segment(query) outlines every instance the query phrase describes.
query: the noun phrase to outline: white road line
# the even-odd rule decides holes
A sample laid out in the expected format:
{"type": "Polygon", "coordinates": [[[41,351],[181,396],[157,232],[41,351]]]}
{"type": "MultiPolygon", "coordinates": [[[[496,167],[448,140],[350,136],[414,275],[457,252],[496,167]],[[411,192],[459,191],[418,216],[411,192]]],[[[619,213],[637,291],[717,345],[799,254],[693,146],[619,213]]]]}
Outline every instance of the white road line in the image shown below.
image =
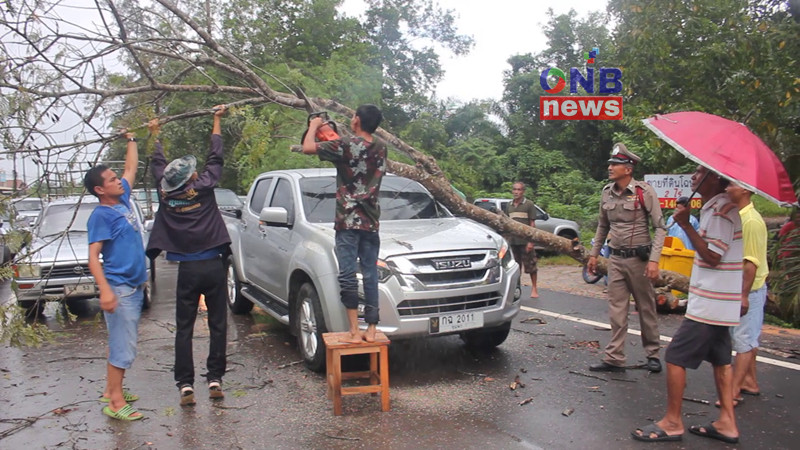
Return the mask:
{"type": "MultiPolygon", "coordinates": [[[[568,320],[574,322],[595,327],[605,328],[610,330],[610,324],[584,319],[568,315],[525,306],[521,306],[521,309],[530,312],[544,315],[560,319],[568,320]]],[[[800,371],[800,365],[762,356],[757,356],[756,361],[797,371],[800,371]]],[[[642,334],[639,330],[629,329],[627,333],[639,336],[642,334]]],[[[668,336],[660,335],[660,340],[667,342],[671,342],[672,338],[668,336]]]]}

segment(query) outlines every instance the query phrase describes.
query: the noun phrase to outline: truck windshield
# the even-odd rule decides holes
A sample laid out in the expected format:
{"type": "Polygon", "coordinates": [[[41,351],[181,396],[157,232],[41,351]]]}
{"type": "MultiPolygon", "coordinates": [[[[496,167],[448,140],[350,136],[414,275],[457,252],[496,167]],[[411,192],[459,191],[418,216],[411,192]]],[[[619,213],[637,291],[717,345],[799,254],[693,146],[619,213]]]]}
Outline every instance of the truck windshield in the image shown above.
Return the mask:
{"type": "MultiPolygon", "coordinates": [[[[380,196],[381,220],[394,220],[428,219],[444,217],[451,217],[450,213],[438,204],[429,192],[417,182],[406,178],[394,176],[386,176],[382,179],[380,196]]],[[[335,177],[309,177],[300,180],[303,206],[307,221],[314,223],[333,222],[335,213],[335,203],[336,181],[335,177]]]]}
{"type": "Polygon", "coordinates": [[[97,203],[81,203],[80,205],[74,204],[51,205],[46,211],[45,215],[41,219],[38,231],[39,237],[45,237],[63,233],[69,226],[69,231],[87,232],[87,223],[90,215],[97,205],[97,203]],[[77,214],[75,216],[75,207],[79,207],[77,214]],[[73,216],[75,217],[73,222],[73,216]]]}

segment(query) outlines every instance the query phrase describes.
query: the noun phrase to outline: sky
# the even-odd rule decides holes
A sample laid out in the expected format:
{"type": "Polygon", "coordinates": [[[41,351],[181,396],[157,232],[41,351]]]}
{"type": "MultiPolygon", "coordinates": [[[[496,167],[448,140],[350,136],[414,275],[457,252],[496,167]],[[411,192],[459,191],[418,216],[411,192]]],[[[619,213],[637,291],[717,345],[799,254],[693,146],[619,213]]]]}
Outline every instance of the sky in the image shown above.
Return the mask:
{"type": "MultiPolygon", "coordinates": [[[[538,52],[546,48],[546,39],[541,30],[547,21],[546,10],[551,7],[556,14],[565,14],[572,8],[583,18],[591,11],[605,11],[606,2],[602,0],[543,0],[527,2],[520,0],[437,0],[443,9],[452,9],[456,18],[456,25],[460,33],[472,36],[474,40],[474,47],[467,56],[455,56],[445,49],[439,49],[440,58],[445,74],[436,91],[436,96],[440,99],[452,98],[464,102],[474,99],[500,99],[503,91],[503,71],[508,68],[506,61],[512,55],[538,52]]],[[[363,9],[362,0],[344,0],[344,8],[351,16],[363,9]]],[[[27,180],[31,182],[36,179],[36,166],[29,161],[26,167],[27,180]]],[[[0,160],[0,169],[5,169],[9,179],[12,165],[10,160],[0,160]]],[[[22,171],[21,164],[18,168],[21,179],[22,171]]],[[[83,0],[68,0],[79,2],[83,0]]]]}
{"type": "Polygon", "coordinates": [[[503,90],[503,71],[509,67],[506,61],[512,55],[538,52],[545,49],[547,42],[542,30],[547,21],[546,9],[552,8],[556,15],[566,13],[572,8],[583,18],[591,11],[605,11],[606,2],[602,0],[541,0],[537,1],[505,0],[480,1],[476,0],[438,0],[442,7],[455,11],[457,27],[462,34],[471,35],[475,42],[473,50],[466,56],[455,57],[451,54],[439,54],[446,74],[437,89],[437,97],[444,99],[450,97],[465,101],[490,98],[499,100],[503,90]]]}

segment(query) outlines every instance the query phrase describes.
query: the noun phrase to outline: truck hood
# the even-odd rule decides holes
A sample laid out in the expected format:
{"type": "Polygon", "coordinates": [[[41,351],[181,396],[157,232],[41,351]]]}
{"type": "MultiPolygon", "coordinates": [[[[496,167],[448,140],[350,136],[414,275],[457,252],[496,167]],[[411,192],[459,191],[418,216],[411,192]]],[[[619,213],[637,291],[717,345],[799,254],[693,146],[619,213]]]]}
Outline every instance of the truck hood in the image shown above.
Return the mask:
{"type": "Polygon", "coordinates": [[[67,263],[84,261],[88,261],[89,250],[88,245],[88,237],[86,232],[69,232],[64,235],[59,235],[42,238],[34,238],[28,248],[32,251],[36,252],[30,259],[30,263],[46,264],[55,262],[60,263],[67,263]]]}
{"type": "Polygon", "coordinates": [[[382,258],[404,254],[428,252],[476,249],[499,249],[502,237],[487,227],[467,219],[459,218],[435,219],[384,221],[380,222],[380,229],[381,245],[380,254],[382,258]]]}

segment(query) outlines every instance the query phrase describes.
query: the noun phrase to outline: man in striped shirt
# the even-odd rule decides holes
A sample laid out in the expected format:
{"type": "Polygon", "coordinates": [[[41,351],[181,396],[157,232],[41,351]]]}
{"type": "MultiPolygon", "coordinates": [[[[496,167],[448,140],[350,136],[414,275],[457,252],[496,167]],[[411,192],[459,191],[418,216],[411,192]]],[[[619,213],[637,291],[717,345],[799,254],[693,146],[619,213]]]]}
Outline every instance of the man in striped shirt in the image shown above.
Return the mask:
{"type": "Polygon", "coordinates": [[[689,210],[680,204],[673,216],[676,223],[685,231],[695,248],[695,256],[690,285],[687,309],[684,320],[664,354],[667,365],[667,412],[661,420],[633,431],[632,438],[643,441],[680,441],[684,431],[681,413],[682,400],[686,382],[686,368],[696,369],[704,359],[712,364],[717,391],[720,395],[720,415],[718,421],[688,428],[691,433],[731,443],[738,443],[739,434],[733,411],[730,326],[738,326],[741,306],[743,249],[741,221],[738,208],[724,192],[730,181],[699,165],[692,177],[693,188],[701,195],[704,205],[701,211],[699,231],[695,231],[689,221],[689,210]]]}

